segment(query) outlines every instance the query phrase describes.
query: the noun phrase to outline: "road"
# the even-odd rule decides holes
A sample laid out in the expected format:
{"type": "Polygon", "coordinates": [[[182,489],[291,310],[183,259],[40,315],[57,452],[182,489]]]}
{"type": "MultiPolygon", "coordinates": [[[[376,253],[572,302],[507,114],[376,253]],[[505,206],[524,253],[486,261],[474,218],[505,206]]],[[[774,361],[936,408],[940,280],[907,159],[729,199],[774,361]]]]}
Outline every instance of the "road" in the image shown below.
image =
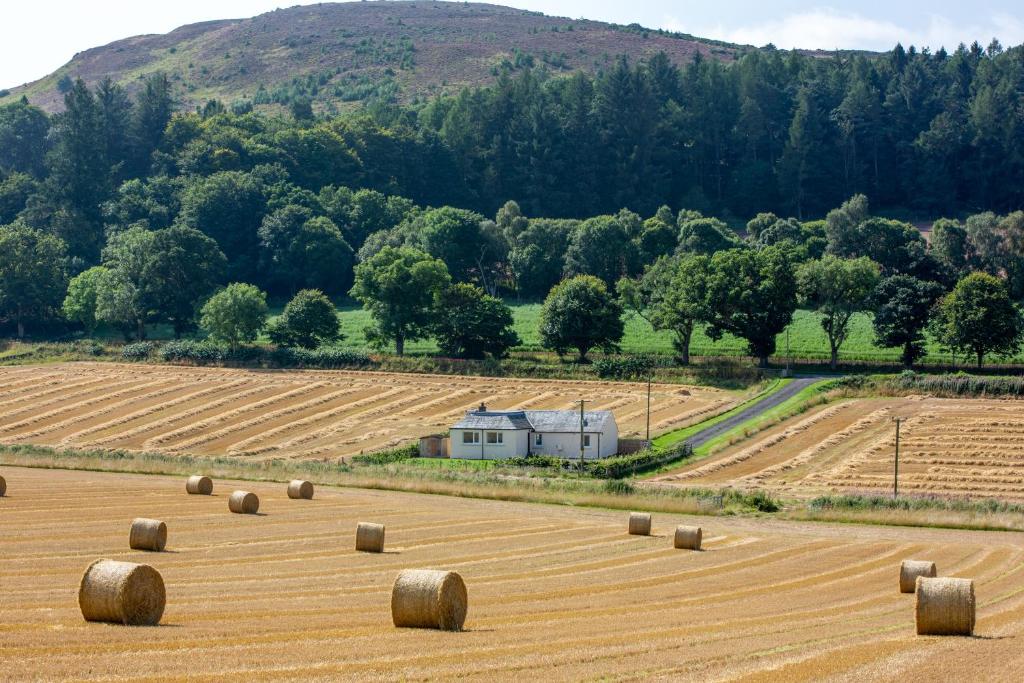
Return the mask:
{"type": "Polygon", "coordinates": [[[695,449],[735,427],[761,415],[784,402],[810,385],[822,380],[823,376],[805,376],[796,378],[781,389],[749,405],[738,413],[699,432],[687,439],[687,443],[695,449]]]}

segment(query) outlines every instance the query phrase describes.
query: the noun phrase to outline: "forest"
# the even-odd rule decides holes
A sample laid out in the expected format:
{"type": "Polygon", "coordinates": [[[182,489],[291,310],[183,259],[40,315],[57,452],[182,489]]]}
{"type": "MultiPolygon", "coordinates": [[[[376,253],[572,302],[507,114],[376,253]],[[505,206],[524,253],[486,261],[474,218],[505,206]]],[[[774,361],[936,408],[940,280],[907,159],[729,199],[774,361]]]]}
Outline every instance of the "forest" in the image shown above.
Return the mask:
{"type": "MultiPolygon", "coordinates": [[[[487,297],[543,298],[566,277],[591,276],[647,316],[659,277],[689,256],[708,257],[722,270],[790,269],[821,258],[868,259],[881,277],[901,276],[938,286],[931,303],[975,269],[996,276],[1015,300],[1024,295],[1024,191],[1024,48],[993,44],[961,46],[952,53],[898,47],[883,55],[838,54],[822,58],[771,49],[750,52],[731,64],[699,58],[677,67],[662,53],[632,65],[624,57],[597,75],[552,76],[528,66],[507,68],[494,85],[406,105],[380,98],[342,115],[322,117],[301,99],[279,113],[255,112],[250,103],[210,101],[196,112],[178,111],[170,81],[158,74],[133,98],[114,82],[67,84],[64,112],[51,116],[23,100],[0,108],[0,313],[20,336],[28,326],[46,330],[73,324],[88,330],[98,316],[141,339],[147,323],[166,322],[178,335],[196,329],[202,304],[227,282],[251,284],[282,300],[309,289],[368,302],[380,292],[367,291],[372,264],[415,263],[412,251],[443,263],[443,278],[477,287],[487,297]],[[937,216],[931,245],[904,219],[937,216]],[[725,254],[743,250],[776,254],[760,264],[725,254]],[[72,292],[90,301],[85,312],[64,305],[72,292]]],[[[704,320],[709,329],[735,333],[725,320],[704,320]]],[[[446,290],[450,306],[473,293],[446,290]]],[[[796,303],[797,283],[776,295],[796,303]]]]}

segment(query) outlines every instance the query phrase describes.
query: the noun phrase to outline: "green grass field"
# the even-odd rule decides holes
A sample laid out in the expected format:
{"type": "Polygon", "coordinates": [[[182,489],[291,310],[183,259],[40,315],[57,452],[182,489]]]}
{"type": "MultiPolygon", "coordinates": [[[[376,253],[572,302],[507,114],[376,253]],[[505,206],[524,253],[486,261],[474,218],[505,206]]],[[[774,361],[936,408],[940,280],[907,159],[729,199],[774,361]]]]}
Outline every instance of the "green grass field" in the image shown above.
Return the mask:
{"type": "MultiPolygon", "coordinates": [[[[820,317],[816,312],[797,310],[789,329],[789,347],[793,358],[799,360],[829,360],[827,339],[820,325],[820,317]]],[[[899,352],[895,349],[879,349],[872,344],[873,334],[870,315],[858,314],[852,319],[850,336],[840,352],[840,361],[881,362],[899,362],[899,352]]],[[[625,336],[621,344],[623,353],[643,353],[670,355],[674,353],[670,333],[653,331],[647,322],[635,315],[626,314],[625,336]]],[[[541,351],[538,329],[541,303],[517,303],[510,301],[515,329],[522,341],[519,351],[541,351]]],[[[364,330],[372,321],[368,312],[351,303],[340,303],[339,309],[344,339],[340,346],[363,349],[367,347],[364,330]]],[[[714,343],[701,329],[694,333],[690,353],[695,356],[746,356],[746,342],[729,334],[714,343]]],[[[429,354],[438,352],[432,339],[406,343],[406,351],[410,354],[429,354]]],[[[954,359],[930,342],[925,362],[950,363],[954,359]]],[[[172,335],[168,325],[156,325],[148,327],[151,340],[169,339],[172,335]]],[[[781,333],[777,339],[776,363],[784,362],[786,347],[786,333],[781,333]]],[[[97,338],[113,341],[120,339],[118,331],[102,326],[96,333],[97,338]]],[[[279,314],[284,305],[276,305],[271,308],[272,318],[279,314]]],[[[1024,354],[1019,354],[1011,361],[1024,363],[1024,354]]],[[[964,364],[964,358],[957,358],[957,363],[964,364]]],[[[264,334],[260,341],[268,341],[264,334]]]]}

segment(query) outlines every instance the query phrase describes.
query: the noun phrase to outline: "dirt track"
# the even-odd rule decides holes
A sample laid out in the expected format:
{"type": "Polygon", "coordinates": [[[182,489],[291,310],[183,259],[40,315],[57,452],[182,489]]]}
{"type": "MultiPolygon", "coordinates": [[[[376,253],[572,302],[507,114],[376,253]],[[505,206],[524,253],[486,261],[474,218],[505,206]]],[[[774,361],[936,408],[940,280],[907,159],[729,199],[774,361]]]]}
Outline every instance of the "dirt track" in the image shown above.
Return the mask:
{"type": "MultiPolygon", "coordinates": [[[[68,447],[101,448],[268,458],[331,458],[393,447],[431,433],[444,432],[467,410],[483,403],[494,409],[547,409],[572,407],[581,396],[591,401],[587,408],[614,410],[622,437],[639,434],[646,424],[646,384],[631,383],[536,380],[336,371],[270,371],[99,363],[75,363],[56,365],[0,368],[0,443],[27,443],[68,447]]],[[[691,423],[733,404],[735,396],[720,390],[655,384],[652,394],[651,428],[654,434],[691,423]]]]}
{"type": "Polygon", "coordinates": [[[654,538],[626,536],[625,513],[347,489],[320,489],[313,501],[288,501],[282,484],[243,484],[261,496],[261,517],[230,515],[225,501],[234,484],[217,481],[214,497],[186,496],[182,479],[4,467],[10,497],[0,499],[0,670],[6,680],[44,679],[253,680],[270,679],[545,679],[788,680],[1017,680],[1024,663],[1024,534],[804,524],[771,521],[654,515],[654,538]],[[170,602],[159,628],[130,628],[84,623],[76,606],[76,590],[83,568],[97,556],[149,562],[164,574],[170,602]],[[897,593],[897,563],[907,557],[933,559],[943,574],[975,578],[979,605],[978,638],[923,638],[913,635],[913,597],[897,593]],[[467,632],[457,634],[394,629],[389,622],[389,590],[399,568],[440,567],[462,572],[471,593],[467,632]],[[150,554],[126,550],[129,521],[136,516],[158,517],[169,523],[169,554],[150,554]],[[367,556],[351,550],[357,520],[385,522],[388,554],[367,556]],[[683,521],[704,526],[705,552],[673,551],[667,533],[683,521]]]}

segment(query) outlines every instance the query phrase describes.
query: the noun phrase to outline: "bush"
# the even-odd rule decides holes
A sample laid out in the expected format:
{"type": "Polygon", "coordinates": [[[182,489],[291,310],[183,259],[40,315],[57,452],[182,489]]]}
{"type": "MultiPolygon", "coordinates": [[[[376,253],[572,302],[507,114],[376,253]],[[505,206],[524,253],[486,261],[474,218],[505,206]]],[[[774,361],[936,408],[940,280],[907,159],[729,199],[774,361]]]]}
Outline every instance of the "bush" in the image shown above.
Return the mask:
{"type": "Polygon", "coordinates": [[[520,458],[511,458],[500,461],[504,464],[520,467],[547,468],[553,468],[562,469],[565,463],[563,459],[555,456],[533,455],[520,458]]]}
{"type": "Polygon", "coordinates": [[[890,390],[923,392],[949,396],[1001,396],[1024,397],[1024,377],[993,377],[970,375],[963,373],[939,375],[923,375],[908,371],[889,380],[886,385],[890,390]]]}
{"type": "Polygon", "coordinates": [[[418,445],[411,444],[407,446],[389,450],[372,453],[353,456],[351,460],[355,463],[367,465],[382,465],[406,460],[419,457],[419,452],[418,445]]]}
{"type": "Polygon", "coordinates": [[[148,359],[155,346],[150,342],[144,341],[124,345],[122,349],[121,358],[127,361],[143,361],[148,359]]]}
{"type": "Polygon", "coordinates": [[[613,356],[602,358],[596,361],[593,366],[599,377],[603,379],[646,379],[652,375],[655,365],[653,357],[638,355],[630,355],[628,356],[613,356]]]}
{"type": "Polygon", "coordinates": [[[286,305],[281,316],[274,320],[267,331],[271,341],[281,346],[299,347],[306,349],[315,349],[326,343],[338,341],[342,336],[339,330],[339,318],[334,304],[320,290],[302,290],[286,305]]]}
{"type": "Polygon", "coordinates": [[[161,358],[167,362],[184,362],[205,365],[225,362],[229,354],[228,346],[206,341],[184,340],[176,340],[166,343],[160,350],[161,358]]]}
{"type": "Polygon", "coordinates": [[[586,463],[586,470],[592,475],[598,478],[613,479],[619,479],[656,468],[667,462],[688,457],[692,454],[692,450],[688,444],[684,443],[678,446],[665,450],[647,449],[630,455],[616,456],[586,463]]]}

